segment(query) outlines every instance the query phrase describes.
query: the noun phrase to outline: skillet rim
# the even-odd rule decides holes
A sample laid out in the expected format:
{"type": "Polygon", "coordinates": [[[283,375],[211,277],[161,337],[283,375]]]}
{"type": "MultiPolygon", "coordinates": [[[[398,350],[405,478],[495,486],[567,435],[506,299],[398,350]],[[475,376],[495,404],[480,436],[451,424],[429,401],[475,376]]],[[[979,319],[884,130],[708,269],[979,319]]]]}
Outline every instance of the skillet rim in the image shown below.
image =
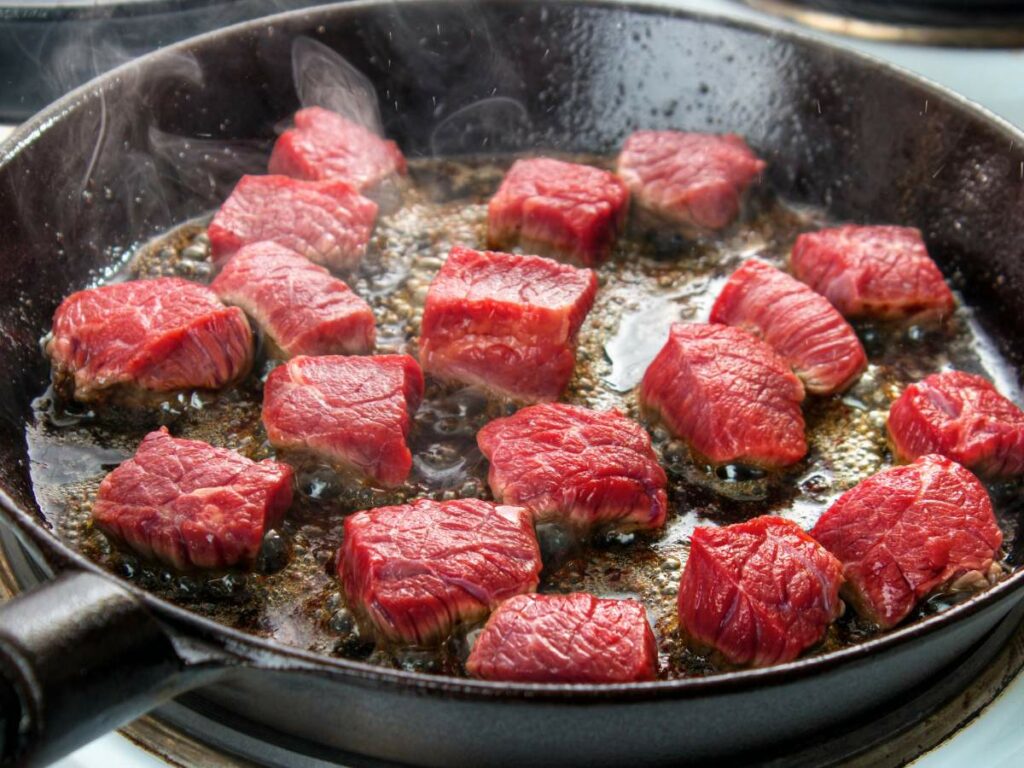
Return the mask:
{"type": "MultiPolygon", "coordinates": [[[[615,684],[503,683],[392,669],[373,664],[315,653],[237,630],[176,605],[114,575],[58,539],[34,514],[22,508],[0,487],[0,506],[23,545],[27,536],[48,566],[55,562],[106,577],[128,591],[159,618],[173,620],[172,635],[189,630],[225,649],[239,663],[263,670],[310,672],[371,684],[382,684],[412,691],[474,700],[502,700],[586,704],[608,699],[631,702],[695,698],[787,683],[846,665],[869,662],[874,655],[899,648],[959,623],[1024,591],[1024,566],[1018,567],[1007,579],[957,606],[849,647],[764,668],[733,670],[703,677],[615,684]]],[[[863,52],[804,31],[775,27],[766,22],[712,14],[669,5],[670,0],[572,0],[567,6],[682,19],[744,31],[832,54],[863,70],[871,70],[905,84],[1004,135],[1011,146],[1024,146],[1024,132],[990,110],[927,78],[863,52]]],[[[144,69],[163,58],[180,54],[214,39],[258,32],[260,28],[301,23],[305,20],[336,23],[347,15],[385,6],[447,6],[446,0],[350,0],[260,17],[198,35],[134,59],[81,85],[24,122],[0,146],[0,176],[10,161],[28,147],[54,123],[73,117],[76,110],[100,95],[126,73],[144,69]]],[[[519,0],[522,6],[550,6],[551,0],[519,0]]],[[[474,0],[489,5],[509,4],[511,0],[474,0]]]]}

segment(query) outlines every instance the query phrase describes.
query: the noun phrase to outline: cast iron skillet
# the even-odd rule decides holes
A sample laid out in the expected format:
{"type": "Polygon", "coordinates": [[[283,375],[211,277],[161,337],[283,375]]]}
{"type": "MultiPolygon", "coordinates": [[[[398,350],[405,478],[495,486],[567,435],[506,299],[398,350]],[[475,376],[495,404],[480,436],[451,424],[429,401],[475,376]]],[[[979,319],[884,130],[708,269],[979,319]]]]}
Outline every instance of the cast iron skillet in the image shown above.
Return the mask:
{"type": "Polygon", "coordinates": [[[238,176],[244,152],[269,147],[276,126],[297,107],[289,70],[291,41],[309,35],[339,51],[374,81],[381,99],[385,129],[412,156],[427,154],[438,102],[448,111],[495,94],[520,101],[533,125],[500,148],[612,152],[634,127],[738,131],[769,160],[769,185],[791,200],[825,206],[833,217],[858,221],[891,221],[921,226],[943,269],[1014,361],[1024,350],[1018,319],[1024,315],[1024,135],[948,92],[871,60],[799,36],[657,8],[593,3],[386,3],[367,1],[284,15],[219,31],[139,60],[89,83],[30,121],[6,144],[0,163],[0,240],[5,274],[0,283],[0,485],[5,515],[30,553],[36,574],[21,581],[54,580],[3,608],[0,617],[4,757],[42,763],[192,687],[192,701],[323,756],[352,753],[422,765],[683,763],[713,757],[754,755],[894,702],[959,659],[1024,596],[1021,571],[975,600],[855,647],[775,667],[690,680],[619,686],[506,685],[422,675],[305,653],[226,629],[118,581],[58,542],[44,526],[30,485],[24,431],[30,400],[43,389],[49,371],[37,345],[60,298],[91,280],[123,249],[218,204],[238,176]],[[193,137],[197,140],[168,152],[166,136],[193,137]]]}

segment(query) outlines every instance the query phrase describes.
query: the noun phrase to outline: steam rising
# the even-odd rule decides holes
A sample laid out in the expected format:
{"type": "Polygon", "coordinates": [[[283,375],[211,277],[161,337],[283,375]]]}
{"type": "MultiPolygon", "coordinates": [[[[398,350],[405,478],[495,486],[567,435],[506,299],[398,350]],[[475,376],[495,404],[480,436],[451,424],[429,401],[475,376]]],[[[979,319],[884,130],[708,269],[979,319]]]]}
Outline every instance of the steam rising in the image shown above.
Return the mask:
{"type": "Polygon", "coordinates": [[[264,173],[266,168],[266,147],[264,142],[255,140],[224,140],[187,137],[166,133],[151,125],[148,132],[148,143],[155,156],[173,165],[181,184],[197,195],[209,196],[214,205],[224,198],[242,175],[264,173]]]}
{"type": "Polygon", "coordinates": [[[384,135],[376,91],[371,81],[339,54],[321,43],[307,37],[297,37],[292,46],[292,71],[296,92],[303,107],[317,106],[333,111],[363,126],[379,135],[384,135]]]}
{"type": "MultiPolygon", "coordinates": [[[[74,150],[62,155],[53,177],[59,185],[32,185],[20,190],[16,197],[18,223],[63,252],[69,243],[75,243],[71,253],[97,263],[120,262],[138,241],[221,204],[242,175],[265,173],[269,146],[263,125],[243,125],[211,112],[197,121],[201,128],[183,129],[193,121],[177,117],[175,110],[193,110],[203,99],[190,100],[191,95],[203,92],[211,75],[194,55],[185,51],[166,50],[153,54],[158,60],[145,69],[127,66],[110,86],[118,95],[116,101],[104,90],[76,115],[67,142],[74,150]],[[50,210],[49,220],[39,220],[39,209],[50,210]],[[60,206],[51,204],[54,194],[62,200],[60,206]],[[109,222],[119,221],[113,233],[109,222]]],[[[412,137],[425,136],[427,153],[440,156],[509,152],[523,148],[533,127],[524,104],[515,97],[522,94],[522,75],[501,52],[501,43],[478,11],[465,11],[464,27],[441,30],[424,40],[419,20],[399,11],[385,28],[367,32],[369,46],[387,46],[375,59],[391,69],[393,56],[410,61],[420,91],[437,94],[432,112],[423,116],[412,137]],[[483,43],[489,62],[474,76],[451,82],[449,61],[466,58],[483,43]],[[480,74],[487,80],[481,94],[480,74]]],[[[373,81],[340,54],[312,37],[297,37],[291,44],[291,77],[301,106],[319,106],[339,114],[383,136],[382,108],[373,81]]],[[[75,85],[85,73],[95,74],[135,59],[137,52],[92,34],[68,43],[47,77],[62,91],[75,85]]],[[[410,118],[390,91],[382,92],[397,113],[396,125],[408,125],[410,118]]],[[[228,110],[224,115],[245,116],[244,109],[228,110]]]]}
{"type": "MultiPolygon", "coordinates": [[[[71,254],[102,253],[104,263],[118,258],[129,244],[111,236],[109,224],[113,216],[120,222],[117,231],[128,233],[153,232],[176,222],[176,205],[168,201],[168,180],[176,176],[176,170],[163,165],[161,149],[151,147],[147,136],[154,118],[145,110],[126,111],[121,105],[138,97],[145,104],[158,104],[179,89],[203,87],[203,71],[193,55],[168,50],[159,54],[158,76],[143,77],[140,69],[126,68],[113,86],[122,96],[113,102],[106,88],[99,89],[93,102],[77,111],[64,138],[68,149],[49,159],[53,182],[22,185],[15,197],[19,225],[33,237],[54,241],[61,254],[71,244],[71,254]],[[42,220],[37,211],[49,210],[49,217],[42,220]]],[[[89,53],[95,67],[105,67],[130,59],[130,53],[107,42],[89,53]]],[[[65,62],[67,70],[54,73],[58,82],[71,77],[81,63],[65,62]]]]}
{"type": "Polygon", "coordinates": [[[520,147],[525,136],[529,135],[532,126],[527,110],[521,102],[507,97],[492,97],[472,103],[457,110],[439,123],[432,131],[430,141],[431,150],[434,155],[457,155],[483,151],[488,152],[511,151],[520,147]]]}
{"type": "MultiPolygon", "coordinates": [[[[303,107],[318,106],[336,112],[380,135],[384,135],[377,93],[370,79],[338,53],[310,37],[298,37],[292,45],[292,75],[299,101],[303,107]]],[[[457,109],[439,122],[430,133],[430,148],[433,155],[457,155],[470,153],[508,151],[521,145],[522,138],[530,132],[531,124],[527,111],[521,102],[508,97],[496,96],[475,101],[457,109]]],[[[436,114],[444,114],[446,104],[438,103],[436,114]]]]}

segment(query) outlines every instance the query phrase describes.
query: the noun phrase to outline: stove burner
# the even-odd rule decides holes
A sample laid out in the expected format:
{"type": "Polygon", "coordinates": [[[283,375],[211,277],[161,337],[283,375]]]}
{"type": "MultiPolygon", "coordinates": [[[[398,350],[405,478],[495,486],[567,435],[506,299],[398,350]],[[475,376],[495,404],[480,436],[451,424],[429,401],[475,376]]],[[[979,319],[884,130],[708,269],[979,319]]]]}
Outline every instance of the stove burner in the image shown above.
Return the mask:
{"type": "Polygon", "coordinates": [[[741,0],[748,5],[763,12],[789,19],[797,23],[823,31],[854,37],[906,44],[994,48],[1017,47],[1024,45],[1024,3],[1020,0],[981,0],[974,2],[963,0],[741,0]]]}

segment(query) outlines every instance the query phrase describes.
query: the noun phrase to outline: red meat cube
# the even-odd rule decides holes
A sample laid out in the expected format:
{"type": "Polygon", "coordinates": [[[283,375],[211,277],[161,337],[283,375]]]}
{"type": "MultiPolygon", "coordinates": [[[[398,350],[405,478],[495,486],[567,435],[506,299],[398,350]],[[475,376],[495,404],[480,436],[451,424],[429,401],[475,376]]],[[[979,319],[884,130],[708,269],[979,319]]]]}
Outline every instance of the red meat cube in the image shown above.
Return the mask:
{"type": "Polygon", "coordinates": [[[666,477],[653,450],[649,436],[643,428],[615,411],[599,412],[568,404],[542,404],[522,409],[512,416],[491,421],[477,435],[478,446],[490,463],[489,483],[496,499],[531,509],[536,519],[560,519],[579,529],[610,523],[620,530],[659,528],[663,525],[667,510],[666,477]]]}
{"type": "Polygon", "coordinates": [[[978,578],[964,580],[984,584],[1003,540],[986,490],[968,470],[946,458],[932,455],[919,458],[915,463],[882,471],[857,485],[838,499],[813,528],[812,535],[842,562],[848,597],[862,615],[884,628],[891,628],[906,618],[918,602],[937,588],[969,574],[978,578]]]}
{"type": "Polygon", "coordinates": [[[405,481],[411,469],[412,457],[406,441],[412,426],[412,418],[422,398],[424,386],[422,372],[414,359],[406,355],[383,355],[364,357],[325,356],[321,357],[295,357],[271,372],[265,384],[262,417],[270,442],[279,450],[310,454],[386,487],[398,486],[405,481]]]}
{"type": "Polygon", "coordinates": [[[338,570],[349,606],[372,625],[384,639],[423,646],[443,640],[460,624],[478,622],[507,598],[536,589],[543,564],[528,510],[472,499],[441,502],[423,498],[407,505],[379,508],[350,515],[344,522],[344,541],[338,557],[338,570]]]}
{"type": "Polygon", "coordinates": [[[273,242],[337,271],[351,270],[357,266],[365,252],[378,210],[377,204],[360,194],[354,187],[343,181],[304,181],[276,175],[264,176],[244,176],[214,217],[208,228],[213,260],[220,265],[243,246],[261,242],[273,242]]]}
{"type": "Polygon", "coordinates": [[[619,683],[649,681],[656,678],[658,665],[656,641],[642,605],[634,600],[601,599],[585,593],[567,594],[523,594],[507,600],[493,613],[474,645],[466,664],[469,675],[490,680],[545,683],[619,683]]]}
{"type": "Polygon", "coordinates": [[[687,441],[695,452],[713,464],[739,463],[772,469],[784,467],[799,461],[807,451],[801,405],[804,398],[803,386],[784,361],[766,344],[741,328],[711,324],[676,324],[671,327],[669,339],[645,373],[639,395],[641,405],[648,411],[659,415],[673,434],[687,441]]]}
{"type": "Polygon", "coordinates": [[[145,557],[155,559],[181,570],[193,568],[220,568],[252,564],[258,554],[266,531],[279,526],[292,500],[292,471],[288,466],[268,459],[257,463],[234,452],[199,441],[172,438],[165,427],[145,436],[134,457],[122,463],[102,481],[92,512],[94,523],[104,532],[145,557]]]}
{"type": "Polygon", "coordinates": [[[316,181],[328,179],[346,181],[361,192],[374,189],[383,181],[397,173],[404,174],[406,170],[406,160],[395,143],[381,138],[364,127],[338,114],[319,107],[309,107],[298,111],[294,117],[294,127],[284,132],[275,143],[268,167],[269,173],[316,181]]]}
{"type": "Polygon", "coordinates": [[[682,576],[678,601],[680,629],[698,646],[712,647],[733,665],[764,666],[791,661],[822,638],[829,624],[842,613],[839,591],[842,580],[842,564],[795,523],[781,518],[765,516],[722,528],[697,528],[692,535],[690,551],[682,576]]]}
{"type": "Polygon", "coordinates": [[[928,254],[920,231],[913,228],[890,226],[843,226],[800,235],[794,244],[791,263],[795,276],[826,297],[847,318],[867,317],[891,319],[915,315],[943,317],[953,313],[954,298],[940,271],[928,254]]]}
{"type": "Polygon", "coordinates": [[[606,258],[628,212],[628,192],[624,183],[611,173],[594,167],[545,158],[519,160],[514,163],[488,206],[488,242],[491,247],[508,248],[517,245],[530,252],[567,259],[586,266],[597,264],[606,258]]]}
{"type": "Polygon", "coordinates": [[[862,374],[868,364],[865,352],[853,329],[827,300],[799,281],[763,262],[751,258],[735,271],[723,288],[711,311],[710,321],[743,328],[763,339],[790,365],[802,380],[808,392],[828,395],[844,390],[862,374]]]}
{"type": "Polygon", "coordinates": [[[52,335],[46,346],[54,367],[54,380],[59,390],[71,391],[75,400],[90,402],[108,398],[125,402],[143,401],[175,391],[194,389],[219,389],[240,379],[250,370],[253,357],[252,333],[243,311],[235,307],[225,307],[211,289],[176,277],[131,281],[76,292],[63,301],[54,315],[52,335]]]}
{"type": "Polygon", "coordinates": [[[738,215],[744,193],[767,165],[754,154],[741,137],[732,134],[716,135],[670,131],[637,131],[627,139],[619,156],[617,165],[618,175],[625,181],[636,204],[659,219],[684,226],[707,230],[721,229],[731,223],[738,215]]]}
{"type": "Polygon", "coordinates": [[[1009,478],[1024,474],[1024,411],[999,393],[992,384],[983,377],[958,371],[949,371],[928,376],[923,380],[909,386],[891,407],[888,420],[888,431],[898,460],[909,461],[929,453],[943,455],[986,477],[994,479],[1009,478]]]}
{"type": "Polygon", "coordinates": [[[421,325],[420,358],[425,370],[440,378],[478,385],[516,401],[556,401],[570,381],[575,365],[575,337],[592,305],[597,291],[597,278],[591,270],[573,268],[542,257],[476,251],[456,245],[429,288],[421,325]]]}
{"type": "Polygon", "coordinates": [[[274,243],[258,243],[243,248],[231,259],[211,286],[225,303],[239,306],[262,328],[273,356],[288,358],[298,355],[361,354],[371,352],[375,343],[375,320],[369,305],[340,280],[333,277],[325,269],[274,243]]]}

